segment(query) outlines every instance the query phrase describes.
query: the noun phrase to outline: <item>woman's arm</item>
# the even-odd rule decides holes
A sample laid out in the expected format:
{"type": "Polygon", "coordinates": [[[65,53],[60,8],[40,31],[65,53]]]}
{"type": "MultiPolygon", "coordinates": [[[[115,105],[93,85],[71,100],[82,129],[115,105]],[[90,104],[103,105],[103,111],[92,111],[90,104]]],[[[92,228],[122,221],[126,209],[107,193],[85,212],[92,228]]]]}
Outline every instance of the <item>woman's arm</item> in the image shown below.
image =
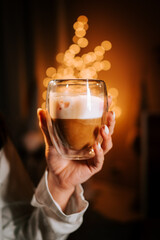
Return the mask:
{"type": "Polygon", "coordinates": [[[107,126],[102,126],[101,133],[103,140],[102,145],[95,143],[94,147],[95,157],[91,159],[83,161],[73,161],[62,158],[56,151],[50,140],[46,122],[46,112],[42,109],[38,110],[39,124],[43,134],[46,147],[46,153],[47,169],[34,194],[30,205],[31,197],[33,193],[33,186],[26,172],[12,143],[8,140],[7,142],[1,151],[1,164],[0,169],[3,173],[3,182],[1,182],[1,190],[0,194],[2,222],[3,235],[5,240],[9,239],[22,240],[39,240],[43,239],[48,240],[52,239],[62,240],[66,239],[69,234],[77,229],[81,224],[83,219],[83,215],[88,206],[88,202],[84,199],[81,184],[86,181],[95,174],[102,169],[105,154],[112,148],[112,135],[115,123],[114,115],[111,112],[107,113],[107,126]]]}

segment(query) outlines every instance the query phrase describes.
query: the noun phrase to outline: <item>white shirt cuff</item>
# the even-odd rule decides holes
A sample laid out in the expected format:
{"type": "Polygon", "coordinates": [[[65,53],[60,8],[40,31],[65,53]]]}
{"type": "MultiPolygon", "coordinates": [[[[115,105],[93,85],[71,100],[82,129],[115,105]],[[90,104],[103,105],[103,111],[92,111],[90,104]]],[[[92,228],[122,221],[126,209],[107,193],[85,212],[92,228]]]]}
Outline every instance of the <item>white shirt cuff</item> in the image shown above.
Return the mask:
{"type": "Polygon", "coordinates": [[[48,172],[46,169],[45,173],[40,182],[33,197],[31,202],[32,206],[39,207],[44,207],[45,211],[49,218],[55,218],[55,214],[60,219],[69,223],[74,223],[80,220],[82,217],[88,206],[88,202],[84,199],[83,193],[83,189],[81,185],[77,185],[75,189],[75,191],[72,195],[67,205],[66,212],[66,214],[63,212],[58,204],[53,198],[49,190],[47,176],[48,176],[48,172]]]}

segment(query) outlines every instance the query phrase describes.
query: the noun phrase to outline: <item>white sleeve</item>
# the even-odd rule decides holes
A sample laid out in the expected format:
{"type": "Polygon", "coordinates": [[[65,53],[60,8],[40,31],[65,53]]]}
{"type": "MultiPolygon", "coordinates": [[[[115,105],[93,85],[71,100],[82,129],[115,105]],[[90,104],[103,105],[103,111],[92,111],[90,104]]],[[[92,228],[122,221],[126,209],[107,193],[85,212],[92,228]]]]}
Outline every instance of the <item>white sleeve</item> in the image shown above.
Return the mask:
{"type": "Polygon", "coordinates": [[[39,184],[33,197],[32,202],[31,201],[32,206],[37,207],[43,209],[44,212],[47,217],[48,221],[53,232],[53,239],[56,240],[63,240],[67,238],[69,234],[76,230],[78,228],[79,228],[83,220],[83,215],[86,210],[88,206],[88,202],[84,199],[83,193],[83,189],[81,185],[78,185],[75,190],[69,201],[67,206],[66,213],[63,212],[58,204],[53,198],[49,190],[47,178],[48,172],[46,171],[39,184]]]}
{"type": "Polygon", "coordinates": [[[10,150],[10,156],[9,160],[2,148],[0,152],[0,240],[7,240],[11,239],[16,240],[43,240],[41,239],[50,240],[52,239],[57,240],[63,240],[67,238],[69,234],[77,229],[81,224],[83,219],[83,215],[88,206],[88,202],[83,198],[83,190],[81,186],[77,186],[67,205],[66,214],[63,213],[59,205],[55,202],[50,193],[48,188],[47,177],[48,172],[46,171],[37,188],[30,204],[30,200],[32,195],[32,185],[27,177],[20,161],[11,145],[10,150]],[[8,187],[13,187],[11,192],[8,187]]]}

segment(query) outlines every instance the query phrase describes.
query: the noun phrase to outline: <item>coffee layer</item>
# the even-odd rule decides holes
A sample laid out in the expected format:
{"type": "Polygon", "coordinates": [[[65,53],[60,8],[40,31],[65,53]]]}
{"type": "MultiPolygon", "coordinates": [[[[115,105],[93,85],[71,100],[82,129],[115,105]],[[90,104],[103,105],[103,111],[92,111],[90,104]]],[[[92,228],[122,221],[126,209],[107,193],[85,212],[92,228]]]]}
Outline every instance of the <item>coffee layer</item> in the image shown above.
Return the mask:
{"type": "Polygon", "coordinates": [[[95,119],[52,119],[53,128],[55,129],[58,134],[59,137],[65,146],[69,145],[72,149],[77,150],[81,150],[88,147],[92,146],[98,136],[100,127],[101,127],[102,118],[97,118],[95,119]]]}

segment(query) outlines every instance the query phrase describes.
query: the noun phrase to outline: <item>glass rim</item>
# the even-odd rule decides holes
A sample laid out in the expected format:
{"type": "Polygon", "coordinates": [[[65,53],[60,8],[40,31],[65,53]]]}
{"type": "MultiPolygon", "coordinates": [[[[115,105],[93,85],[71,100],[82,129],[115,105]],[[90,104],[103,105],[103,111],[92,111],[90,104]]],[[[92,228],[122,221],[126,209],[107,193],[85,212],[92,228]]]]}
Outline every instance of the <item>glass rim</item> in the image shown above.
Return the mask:
{"type": "Polygon", "coordinates": [[[85,82],[101,83],[105,84],[105,81],[100,79],[96,79],[84,78],[69,78],[67,79],[53,79],[49,81],[48,85],[49,85],[54,82],[56,82],[58,85],[58,83],[62,83],[66,81],[70,81],[68,80],[73,81],[75,82],[73,83],[67,83],[71,85],[73,84],[76,84],[76,80],[78,85],[79,84],[78,81],[85,82]]]}

